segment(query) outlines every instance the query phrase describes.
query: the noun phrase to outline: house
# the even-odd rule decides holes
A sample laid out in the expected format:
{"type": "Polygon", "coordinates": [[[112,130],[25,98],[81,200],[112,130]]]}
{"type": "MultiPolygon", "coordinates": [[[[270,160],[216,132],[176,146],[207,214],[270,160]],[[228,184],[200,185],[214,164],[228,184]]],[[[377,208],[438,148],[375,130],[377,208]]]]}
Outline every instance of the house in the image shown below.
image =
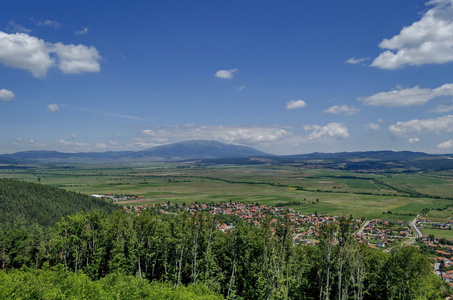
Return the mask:
{"type": "Polygon", "coordinates": [[[378,242],[376,245],[376,247],[383,248],[386,246],[386,242],[378,242]]]}

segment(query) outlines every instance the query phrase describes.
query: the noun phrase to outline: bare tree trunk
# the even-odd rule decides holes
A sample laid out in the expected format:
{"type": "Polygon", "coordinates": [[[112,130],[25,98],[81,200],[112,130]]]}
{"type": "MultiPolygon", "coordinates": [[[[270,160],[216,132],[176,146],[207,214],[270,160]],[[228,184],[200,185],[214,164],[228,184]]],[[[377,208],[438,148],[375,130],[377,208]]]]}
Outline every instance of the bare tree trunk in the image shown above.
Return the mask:
{"type": "Polygon", "coordinates": [[[182,267],[182,262],[184,249],[184,245],[182,245],[181,254],[179,262],[178,272],[177,283],[176,287],[179,287],[181,271],[182,267]]]}
{"type": "Polygon", "coordinates": [[[230,294],[232,285],[233,283],[235,268],[236,256],[236,252],[234,258],[233,263],[232,274],[231,274],[229,286],[227,294],[227,299],[229,299],[230,294]]]}

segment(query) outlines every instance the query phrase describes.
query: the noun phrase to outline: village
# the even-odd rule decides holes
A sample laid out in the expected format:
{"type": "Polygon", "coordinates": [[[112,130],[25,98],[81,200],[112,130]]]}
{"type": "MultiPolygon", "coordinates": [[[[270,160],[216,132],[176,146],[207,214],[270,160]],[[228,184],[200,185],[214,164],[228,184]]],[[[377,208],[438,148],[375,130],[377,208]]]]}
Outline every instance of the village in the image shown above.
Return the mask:
{"type": "MultiPolygon", "coordinates": [[[[230,202],[193,203],[188,205],[175,204],[170,202],[158,204],[140,205],[135,206],[131,205],[122,206],[127,213],[139,214],[146,210],[152,209],[162,214],[172,214],[185,211],[191,215],[201,212],[224,216],[223,220],[231,221],[219,224],[218,229],[223,232],[234,229],[234,220],[242,220],[252,223],[258,228],[267,217],[273,229],[278,224],[289,222],[293,235],[294,244],[298,244],[310,246],[315,246],[319,244],[318,238],[322,225],[337,222],[343,217],[315,214],[305,215],[289,207],[276,207],[254,203],[230,202]]],[[[385,220],[375,219],[368,221],[361,219],[355,219],[351,216],[347,218],[355,240],[359,243],[363,243],[372,248],[378,248],[388,251],[393,247],[414,244],[420,247],[422,251],[429,255],[432,260],[433,272],[439,276],[446,282],[453,286],[453,242],[432,236],[422,235],[418,228],[431,223],[429,219],[419,218],[412,225],[405,221],[385,220]]],[[[442,224],[433,224],[434,227],[443,229],[451,227],[452,220],[442,224]]],[[[115,198],[110,195],[106,196],[111,199],[126,200],[130,197],[115,198]]]]}
{"type": "MultiPolygon", "coordinates": [[[[348,220],[354,238],[357,243],[363,243],[372,248],[382,249],[387,252],[394,247],[412,244],[421,248],[421,251],[429,255],[432,260],[433,272],[439,276],[446,282],[453,286],[453,240],[448,240],[430,235],[422,235],[420,229],[428,224],[434,228],[443,229],[450,229],[453,223],[453,219],[443,223],[432,223],[429,219],[418,217],[409,225],[407,221],[373,219],[369,220],[340,216],[332,216],[314,213],[307,215],[286,206],[270,206],[257,203],[245,203],[229,201],[229,202],[194,203],[187,205],[168,202],[164,203],[144,205],[127,205],[123,206],[124,211],[133,214],[140,214],[146,210],[154,210],[161,214],[172,214],[184,212],[194,215],[201,212],[221,216],[218,230],[225,232],[234,229],[234,223],[240,220],[252,223],[258,228],[266,219],[270,224],[273,233],[278,225],[289,223],[293,236],[293,243],[305,246],[315,246],[319,244],[319,236],[322,225],[339,222],[340,217],[348,220]]],[[[105,194],[107,195],[91,195],[97,198],[102,197],[118,203],[125,200],[133,199],[138,201],[143,200],[143,196],[119,195],[105,194]]]]}

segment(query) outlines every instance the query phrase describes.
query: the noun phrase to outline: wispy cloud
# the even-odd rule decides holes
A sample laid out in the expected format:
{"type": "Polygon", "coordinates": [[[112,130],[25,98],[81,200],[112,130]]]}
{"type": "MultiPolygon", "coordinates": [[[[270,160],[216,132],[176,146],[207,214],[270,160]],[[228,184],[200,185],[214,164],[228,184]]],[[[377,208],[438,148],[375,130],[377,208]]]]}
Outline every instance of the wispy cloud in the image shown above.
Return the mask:
{"type": "Polygon", "coordinates": [[[370,123],[368,124],[367,124],[363,126],[365,128],[363,129],[370,130],[375,130],[375,131],[380,129],[380,125],[376,123],[370,123]]]}
{"type": "Polygon", "coordinates": [[[352,57],[354,58],[349,58],[349,59],[345,61],[345,63],[350,64],[358,64],[363,62],[369,60],[369,58],[358,58],[352,57]]]}
{"type": "Polygon", "coordinates": [[[92,109],[83,107],[82,110],[86,112],[103,115],[118,118],[127,119],[143,121],[149,121],[149,120],[141,118],[141,117],[127,115],[121,114],[112,113],[99,110],[92,109]]]}
{"type": "Polygon", "coordinates": [[[84,28],[80,30],[75,32],[74,34],[77,35],[83,35],[87,33],[88,33],[89,29],[90,28],[85,27],[84,28]]]}
{"type": "Polygon", "coordinates": [[[441,104],[442,105],[438,105],[434,108],[430,110],[429,111],[429,112],[438,113],[446,113],[452,111],[453,111],[453,104],[449,105],[445,105],[441,104]]]}
{"type": "Polygon", "coordinates": [[[6,27],[6,31],[14,33],[20,32],[18,33],[28,33],[32,31],[32,30],[25,27],[19,24],[17,24],[13,21],[12,20],[8,22],[8,26],[6,27]]]}
{"type": "Polygon", "coordinates": [[[40,20],[35,23],[38,26],[52,27],[52,28],[56,29],[60,27],[60,23],[58,21],[48,20],[40,20]]]}

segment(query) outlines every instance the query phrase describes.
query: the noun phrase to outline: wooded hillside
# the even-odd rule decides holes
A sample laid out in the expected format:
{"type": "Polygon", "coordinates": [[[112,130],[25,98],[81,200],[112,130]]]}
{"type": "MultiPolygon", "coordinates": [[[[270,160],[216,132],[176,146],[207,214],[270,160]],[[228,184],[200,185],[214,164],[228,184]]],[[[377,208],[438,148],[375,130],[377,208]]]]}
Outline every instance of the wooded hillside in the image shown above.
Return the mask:
{"type": "Polygon", "coordinates": [[[7,226],[12,224],[17,221],[25,222],[29,224],[36,223],[45,226],[53,225],[63,217],[81,211],[87,212],[95,210],[103,210],[107,212],[111,212],[119,207],[101,199],[95,199],[85,195],[45,185],[21,181],[4,179],[0,179],[0,224],[5,224],[2,226],[7,226]]]}

